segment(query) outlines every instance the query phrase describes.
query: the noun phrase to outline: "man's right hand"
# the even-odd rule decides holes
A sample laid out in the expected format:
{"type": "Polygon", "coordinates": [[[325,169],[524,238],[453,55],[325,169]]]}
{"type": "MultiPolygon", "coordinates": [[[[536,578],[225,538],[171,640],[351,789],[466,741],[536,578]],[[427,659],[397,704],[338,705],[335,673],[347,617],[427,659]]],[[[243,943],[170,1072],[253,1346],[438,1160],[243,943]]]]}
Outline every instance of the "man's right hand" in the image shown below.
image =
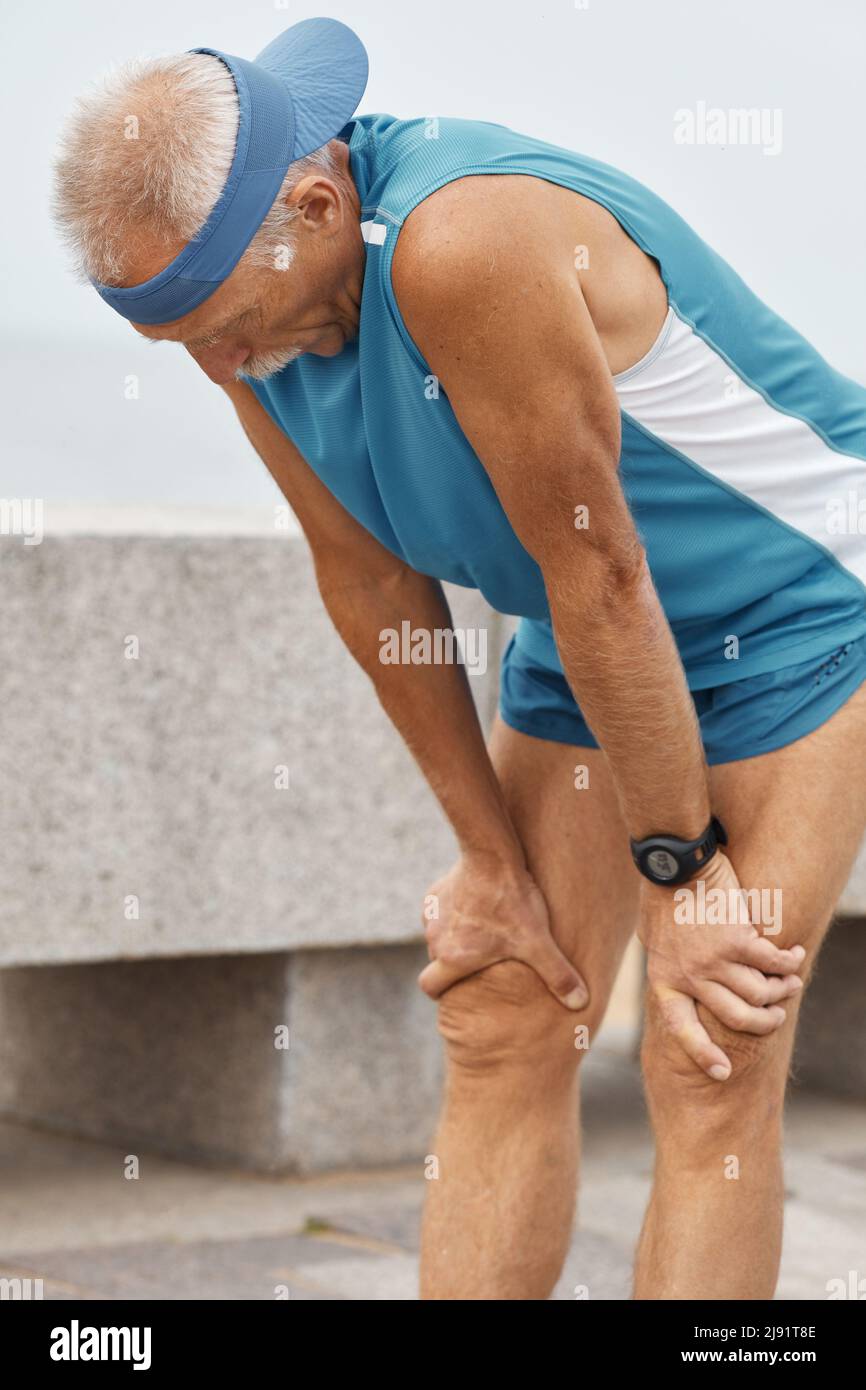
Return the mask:
{"type": "Polygon", "coordinates": [[[426,994],[435,999],[460,980],[503,960],[519,960],[533,969],[554,996],[568,1009],[579,1010],[587,1005],[590,994],[583,979],[557,945],[551,933],[548,908],[540,889],[526,869],[483,852],[466,852],[452,870],[430,888],[425,901],[424,926],[431,962],[421,973],[418,983],[426,994]]]}

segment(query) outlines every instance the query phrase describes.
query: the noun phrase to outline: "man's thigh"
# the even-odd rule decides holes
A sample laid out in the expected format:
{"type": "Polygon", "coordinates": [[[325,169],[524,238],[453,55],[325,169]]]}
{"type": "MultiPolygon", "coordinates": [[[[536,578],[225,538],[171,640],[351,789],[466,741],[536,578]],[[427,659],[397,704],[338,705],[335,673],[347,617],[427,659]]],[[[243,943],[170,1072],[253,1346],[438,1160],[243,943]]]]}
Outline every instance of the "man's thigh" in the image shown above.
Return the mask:
{"type": "Polygon", "coordinates": [[[585,978],[591,993],[590,1011],[596,1022],[612,987],[625,948],[637,925],[639,879],[631,860],[628,837],[606,759],[601,751],[524,735],[497,719],[490,740],[490,753],[530,869],[548,904],[554,937],[585,978]]]}
{"type": "MultiPolygon", "coordinates": [[[[751,900],[765,920],[755,923],[778,946],[801,944],[808,950],[802,973],[808,979],[866,828],[866,684],[822,726],[800,740],[771,753],[710,768],[711,804],[729,831],[728,853],[744,889],[757,891],[751,900]]],[[[736,1089],[736,1082],[754,1074],[755,1063],[782,1084],[787,1073],[801,996],[786,1002],[787,1022],[767,1039],[735,1033],[719,1024],[702,1005],[698,1008],[706,1028],[732,1058],[733,1074],[725,1088],[736,1089]]],[[[696,1070],[672,1042],[665,1042],[663,1028],[649,1001],[648,1041],[669,1050],[677,1067],[696,1070]]]]}
{"type": "Polygon", "coordinates": [[[729,831],[729,855],[744,887],[780,890],[783,928],[770,936],[777,945],[789,946],[799,942],[805,946],[812,960],[849,874],[866,826],[866,691],[864,684],[823,726],[784,748],[757,757],[710,768],[711,804],[729,831]]]}

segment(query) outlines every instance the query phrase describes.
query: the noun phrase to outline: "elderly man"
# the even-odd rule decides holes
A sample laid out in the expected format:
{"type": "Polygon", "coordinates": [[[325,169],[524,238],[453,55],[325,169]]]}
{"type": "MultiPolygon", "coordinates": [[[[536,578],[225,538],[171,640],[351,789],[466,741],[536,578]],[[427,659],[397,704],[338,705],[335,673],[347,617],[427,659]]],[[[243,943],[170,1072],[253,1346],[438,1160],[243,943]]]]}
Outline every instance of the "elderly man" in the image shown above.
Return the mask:
{"type": "Polygon", "coordinates": [[[657,1150],[654,1185],[636,1259],[636,1298],[770,1298],[779,1262],[782,1205],[781,1114],[800,994],[866,825],[866,719],[866,537],[844,520],[863,491],[866,396],[769,310],[669,207],[628,175],[493,123],[354,115],[367,78],[361,42],[334,20],[292,26],[252,63],[207,48],[123,69],[81,104],[67,132],[56,175],[58,220],[103,299],[149,340],[180,343],[232,401],[246,432],[302,522],[327,610],[437,795],[459,841],[459,862],[433,889],[423,990],[438,1002],[449,1077],[425,1219],[422,1294],[431,1299],[537,1299],[550,1294],[568,1245],[576,1192],[579,1063],[602,1018],[626,942],[637,929],[649,957],[643,1072],[657,1150]],[[503,661],[500,716],[486,747],[460,666],[380,660],[384,630],[449,628],[440,580],[479,588],[496,609],[522,618],[503,661]]]}

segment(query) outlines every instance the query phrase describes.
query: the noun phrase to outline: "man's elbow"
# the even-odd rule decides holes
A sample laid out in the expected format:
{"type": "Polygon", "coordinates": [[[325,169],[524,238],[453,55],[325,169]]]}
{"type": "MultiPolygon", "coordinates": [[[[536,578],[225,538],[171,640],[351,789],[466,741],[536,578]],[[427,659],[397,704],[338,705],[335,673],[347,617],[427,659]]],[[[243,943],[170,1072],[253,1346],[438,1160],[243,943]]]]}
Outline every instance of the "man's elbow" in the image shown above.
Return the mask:
{"type": "Polygon", "coordinates": [[[556,554],[542,557],[541,566],[551,608],[567,607],[570,612],[579,613],[584,621],[602,623],[613,620],[627,606],[643,604],[655,593],[645,550],[636,533],[569,547],[568,553],[558,546],[556,554]]]}

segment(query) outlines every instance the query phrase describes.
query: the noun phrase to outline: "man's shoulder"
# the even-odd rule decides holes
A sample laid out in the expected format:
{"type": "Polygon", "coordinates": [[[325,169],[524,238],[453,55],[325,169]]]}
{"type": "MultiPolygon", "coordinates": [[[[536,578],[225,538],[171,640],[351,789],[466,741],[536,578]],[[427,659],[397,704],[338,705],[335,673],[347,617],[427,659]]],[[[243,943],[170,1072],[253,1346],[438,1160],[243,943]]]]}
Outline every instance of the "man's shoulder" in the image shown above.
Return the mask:
{"type": "Polygon", "coordinates": [[[529,174],[507,173],[478,175],[459,174],[417,203],[402,225],[394,249],[391,274],[397,300],[446,305],[460,300],[467,290],[491,279],[522,278],[530,264],[541,266],[556,255],[556,224],[568,216],[562,197],[570,192],[529,174]]]}

